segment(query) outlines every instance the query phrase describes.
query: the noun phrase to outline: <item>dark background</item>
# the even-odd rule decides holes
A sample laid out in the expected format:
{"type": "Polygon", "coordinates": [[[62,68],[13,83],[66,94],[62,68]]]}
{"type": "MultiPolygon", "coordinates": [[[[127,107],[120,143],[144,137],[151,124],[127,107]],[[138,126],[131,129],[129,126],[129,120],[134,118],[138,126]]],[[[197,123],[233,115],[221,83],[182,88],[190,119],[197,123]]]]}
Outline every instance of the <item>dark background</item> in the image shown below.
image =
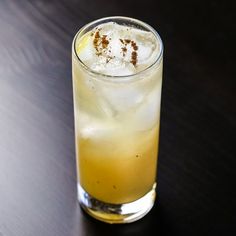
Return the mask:
{"type": "Polygon", "coordinates": [[[235,235],[235,182],[235,106],[235,41],[233,35],[235,28],[233,1],[199,0],[158,1],[84,0],[56,1],[37,0],[33,1],[1,0],[0,5],[0,236],[73,236],[116,235],[120,236],[135,235],[235,235]],[[94,19],[112,15],[123,15],[138,18],[152,25],[160,34],[164,43],[164,74],[162,103],[157,203],[150,213],[140,221],[127,225],[108,225],[92,219],[81,211],[76,199],[76,178],[75,165],[71,71],[71,45],[73,37],[80,27],[94,19]]]}

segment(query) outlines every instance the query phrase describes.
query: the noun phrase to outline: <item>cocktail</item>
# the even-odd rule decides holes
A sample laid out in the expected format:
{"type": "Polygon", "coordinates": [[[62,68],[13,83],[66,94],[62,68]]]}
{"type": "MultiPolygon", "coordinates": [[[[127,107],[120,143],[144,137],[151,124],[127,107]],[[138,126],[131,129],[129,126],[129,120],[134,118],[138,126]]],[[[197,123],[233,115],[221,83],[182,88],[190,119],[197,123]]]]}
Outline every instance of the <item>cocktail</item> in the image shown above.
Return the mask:
{"type": "Polygon", "coordinates": [[[100,220],[110,223],[123,223],[135,221],[143,216],[152,208],[155,198],[157,163],[159,136],[161,91],[162,85],[162,68],[163,46],[159,35],[152,27],[138,20],[125,17],[108,17],[93,22],[83,27],[75,36],[72,47],[73,89],[74,101],[76,154],[78,185],[78,196],[80,204],[87,213],[100,220]]]}

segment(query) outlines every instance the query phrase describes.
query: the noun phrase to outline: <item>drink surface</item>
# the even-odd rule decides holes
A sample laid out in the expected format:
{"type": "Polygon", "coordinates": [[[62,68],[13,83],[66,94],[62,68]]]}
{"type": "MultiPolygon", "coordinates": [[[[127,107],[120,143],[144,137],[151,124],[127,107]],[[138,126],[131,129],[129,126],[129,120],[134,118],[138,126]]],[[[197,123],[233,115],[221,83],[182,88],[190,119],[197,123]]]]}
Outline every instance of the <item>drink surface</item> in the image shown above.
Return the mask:
{"type": "MultiPolygon", "coordinates": [[[[159,134],[159,119],[162,77],[162,59],[150,70],[144,70],[156,62],[160,49],[160,43],[153,33],[138,29],[110,22],[98,26],[77,39],[75,43],[75,48],[77,56],[73,54],[73,81],[75,116],[76,144],[78,180],[83,189],[95,198],[104,202],[120,204],[137,200],[151,190],[156,180],[156,171],[159,134]],[[135,80],[114,82],[98,79],[99,75],[95,73],[88,73],[83,66],[78,65],[78,58],[91,70],[104,75],[118,76],[135,75],[135,80]]],[[[111,77],[112,81],[120,78],[111,77]]]]}
{"type": "Polygon", "coordinates": [[[115,76],[120,76],[131,75],[143,70],[154,63],[160,51],[160,45],[156,37],[153,33],[127,26],[120,25],[114,22],[108,22],[100,25],[83,36],[80,40],[76,41],[76,50],[77,54],[83,63],[90,68],[90,69],[103,74],[115,76]]]}

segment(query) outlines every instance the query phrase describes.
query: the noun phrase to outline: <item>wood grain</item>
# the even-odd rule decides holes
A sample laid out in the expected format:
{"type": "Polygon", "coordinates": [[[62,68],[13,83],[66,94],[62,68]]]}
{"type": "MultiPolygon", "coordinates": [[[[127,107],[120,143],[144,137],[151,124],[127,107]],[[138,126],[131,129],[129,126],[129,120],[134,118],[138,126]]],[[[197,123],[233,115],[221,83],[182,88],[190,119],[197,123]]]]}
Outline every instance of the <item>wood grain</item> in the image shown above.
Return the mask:
{"type": "Polygon", "coordinates": [[[235,193],[234,189],[235,171],[235,89],[234,56],[231,52],[234,45],[233,36],[233,4],[210,0],[204,1],[157,1],[146,0],[144,4],[138,1],[105,0],[95,1],[89,0],[51,1],[41,0],[33,1],[1,0],[0,5],[0,161],[0,236],[47,236],[138,235],[233,235],[235,219],[235,193]],[[148,215],[138,222],[128,225],[113,226],[95,221],[81,211],[76,199],[76,183],[74,141],[72,86],[71,81],[71,42],[77,30],[83,25],[95,19],[110,15],[125,15],[141,19],[156,28],[163,38],[165,48],[164,57],[164,78],[162,102],[160,147],[158,177],[158,199],[156,205],[148,215]]]}

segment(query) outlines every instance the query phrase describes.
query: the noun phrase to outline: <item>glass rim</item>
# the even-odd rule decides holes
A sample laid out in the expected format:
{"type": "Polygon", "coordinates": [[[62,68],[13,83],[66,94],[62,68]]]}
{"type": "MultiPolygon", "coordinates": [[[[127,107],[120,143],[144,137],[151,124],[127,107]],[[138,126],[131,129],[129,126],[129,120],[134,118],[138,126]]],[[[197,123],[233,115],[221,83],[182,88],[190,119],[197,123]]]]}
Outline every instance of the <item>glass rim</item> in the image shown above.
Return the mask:
{"type": "Polygon", "coordinates": [[[76,59],[82,67],[85,70],[90,74],[95,75],[97,80],[98,79],[121,82],[123,81],[130,80],[135,77],[141,75],[145,73],[151,69],[161,61],[163,54],[163,43],[161,38],[157,31],[151,26],[148,24],[140,20],[131,17],[121,16],[108,16],[110,17],[105,17],[92,21],[89,23],[80,28],[74,37],[72,43],[72,52],[76,59]],[[98,72],[94,70],[93,70],[82,61],[78,55],[75,48],[76,44],[76,40],[77,40],[79,35],[88,28],[97,23],[108,20],[113,20],[121,19],[119,20],[125,20],[136,23],[141,26],[149,30],[152,32],[158,41],[160,46],[160,50],[157,56],[155,61],[144,69],[134,74],[128,75],[110,75],[98,72]]]}

